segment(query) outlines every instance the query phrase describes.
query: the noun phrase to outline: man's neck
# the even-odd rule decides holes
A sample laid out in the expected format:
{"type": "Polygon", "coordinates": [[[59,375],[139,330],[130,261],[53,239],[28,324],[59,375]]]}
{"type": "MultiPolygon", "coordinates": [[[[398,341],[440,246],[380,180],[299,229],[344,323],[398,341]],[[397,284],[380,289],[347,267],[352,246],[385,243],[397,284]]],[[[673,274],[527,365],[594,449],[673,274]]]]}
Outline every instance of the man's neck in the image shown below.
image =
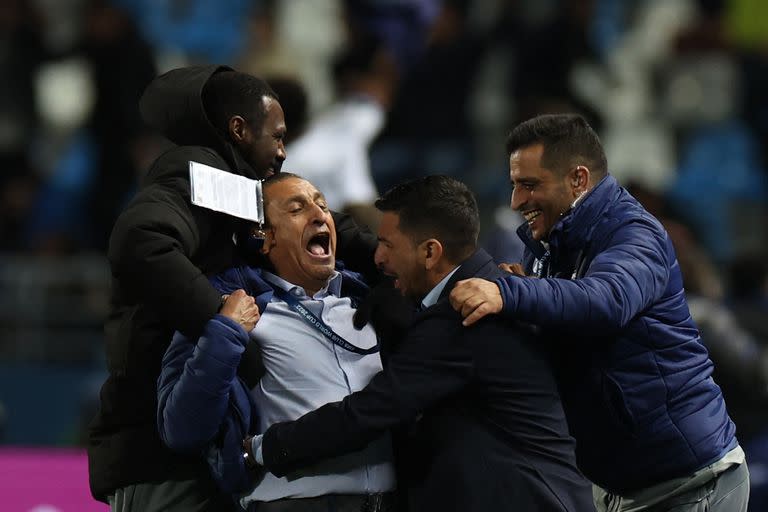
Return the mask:
{"type": "Polygon", "coordinates": [[[441,294],[447,280],[446,278],[458,269],[459,265],[451,265],[434,274],[434,277],[430,276],[428,280],[430,288],[428,292],[420,299],[419,303],[428,307],[435,303],[441,294]]]}
{"type": "Polygon", "coordinates": [[[314,281],[296,282],[302,280],[294,280],[281,276],[274,272],[268,271],[269,273],[283,281],[290,287],[298,286],[303,289],[305,293],[308,297],[312,297],[324,288],[328,287],[331,280],[338,274],[335,272],[328,277],[324,282],[314,281]]]}

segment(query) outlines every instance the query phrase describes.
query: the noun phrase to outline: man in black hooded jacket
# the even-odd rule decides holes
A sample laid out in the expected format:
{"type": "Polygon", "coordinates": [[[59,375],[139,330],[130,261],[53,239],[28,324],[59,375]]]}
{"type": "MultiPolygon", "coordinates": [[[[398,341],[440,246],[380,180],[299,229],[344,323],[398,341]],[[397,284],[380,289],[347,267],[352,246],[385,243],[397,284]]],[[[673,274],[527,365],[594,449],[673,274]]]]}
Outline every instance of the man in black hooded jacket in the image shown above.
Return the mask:
{"type": "MultiPolygon", "coordinates": [[[[286,130],[282,109],[274,92],[262,80],[224,66],[197,66],[172,70],[154,79],[139,102],[142,118],[176,145],[156,159],[141,183],[140,190],[115,223],[108,250],[113,278],[111,312],[105,326],[109,375],[102,388],[100,410],[90,426],[88,451],[91,492],[97,500],[109,501],[114,511],[194,511],[225,510],[233,505],[228,496],[221,495],[214,486],[204,460],[180,456],[163,447],[156,428],[156,387],[163,355],[176,329],[195,340],[205,324],[220,308],[223,298],[210,284],[207,276],[228,268],[236,258],[233,236],[240,226],[235,218],[190,204],[189,161],[194,161],[255,180],[279,172],[285,156],[283,140],[286,130]]],[[[359,230],[348,217],[335,214],[339,255],[352,268],[370,276],[376,275],[372,257],[376,244],[375,236],[359,230]]],[[[258,377],[258,357],[245,357],[240,373],[247,381],[258,377]]]]}

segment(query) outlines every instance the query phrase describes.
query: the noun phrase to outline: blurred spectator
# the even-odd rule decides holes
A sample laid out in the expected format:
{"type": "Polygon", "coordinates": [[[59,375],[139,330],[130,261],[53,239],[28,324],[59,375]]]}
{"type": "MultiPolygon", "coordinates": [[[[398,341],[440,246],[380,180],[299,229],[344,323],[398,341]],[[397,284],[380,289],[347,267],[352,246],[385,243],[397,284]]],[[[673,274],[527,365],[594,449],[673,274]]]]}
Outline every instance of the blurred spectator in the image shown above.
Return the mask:
{"type": "Polygon", "coordinates": [[[152,49],[140,36],[134,22],[125,11],[115,6],[111,0],[88,0],[81,50],[89,65],[95,90],[95,102],[88,124],[95,148],[94,174],[86,197],[89,202],[86,206],[92,226],[92,245],[104,251],[114,221],[135,188],[140,173],[147,169],[140,167],[144,161],[152,161],[152,156],[141,155],[149,149],[150,136],[139,115],[137,106],[140,95],[156,73],[152,49]]]}
{"type": "Polygon", "coordinates": [[[41,95],[46,101],[47,122],[43,124],[45,140],[42,146],[49,156],[56,156],[50,162],[51,170],[37,197],[27,227],[27,244],[39,251],[47,253],[63,253],[93,248],[104,250],[114,220],[134,189],[141,167],[150,158],[144,154],[153,152],[154,146],[139,117],[137,106],[139,95],[155,74],[152,50],[140,37],[131,18],[110,0],[86,0],[83,6],[81,31],[77,44],[46,69],[46,74],[39,80],[41,95]],[[65,108],[71,94],[80,94],[79,108],[65,108]]]}
{"type": "Polygon", "coordinates": [[[762,252],[747,253],[734,258],[729,267],[728,304],[742,325],[756,337],[768,346],[768,323],[766,319],[768,315],[768,255],[762,252]]]}
{"type": "Polygon", "coordinates": [[[403,79],[379,143],[373,148],[372,161],[374,177],[380,189],[386,190],[402,179],[426,174],[444,174],[458,176],[469,172],[474,154],[473,135],[470,130],[469,101],[472,87],[486,48],[486,40],[475,35],[470,29],[467,16],[470,1],[445,0],[430,31],[425,54],[403,79]]]}
{"type": "Polygon", "coordinates": [[[7,0],[0,3],[0,74],[4,77],[0,84],[0,250],[19,250],[23,244],[25,224],[39,181],[30,159],[30,144],[35,138],[39,119],[34,86],[35,74],[46,56],[42,41],[42,23],[34,5],[24,0],[7,0]]]}
{"type": "Polygon", "coordinates": [[[359,223],[376,228],[378,215],[372,205],[378,194],[371,175],[369,160],[370,144],[382,128],[395,86],[397,73],[387,50],[373,37],[344,50],[335,61],[334,76],[338,99],[324,112],[302,127],[307,116],[306,112],[290,112],[306,106],[306,96],[296,92],[297,83],[287,84],[283,81],[271,81],[286,112],[286,122],[292,137],[287,146],[286,167],[313,182],[325,195],[331,209],[350,212],[359,223]],[[290,124],[292,117],[296,119],[297,127],[290,124]]]}
{"type": "Polygon", "coordinates": [[[15,166],[8,164],[27,153],[29,143],[33,140],[38,119],[34,93],[34,76],[45,55],[42,40],[40,19],[32,4],[25,0],[4,0],[0,5],[0,70],[4,79],[0,82],[0,187],[15,166]]]}
{"type": "Polygon", "coordinates": [[[252,0],[114,0],[115,4],[125,9],[133,15],[143,35],[155,49],[163,65],[159,66],[161,71],[191,62],[215,62],[232,63],[239,56],[245,45],[248,17],[261,2],[252,0]]]}

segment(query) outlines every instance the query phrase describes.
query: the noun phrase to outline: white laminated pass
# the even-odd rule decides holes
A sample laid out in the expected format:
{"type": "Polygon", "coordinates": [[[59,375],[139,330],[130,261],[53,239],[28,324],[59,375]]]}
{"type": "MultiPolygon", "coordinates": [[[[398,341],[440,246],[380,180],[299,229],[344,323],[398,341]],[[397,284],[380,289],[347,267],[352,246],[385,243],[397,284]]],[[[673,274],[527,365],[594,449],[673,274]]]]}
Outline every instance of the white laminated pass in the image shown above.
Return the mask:
{"type": "Polygon", "coordinates": [[[198,206],[263,224],[264,220],[262,182],[237,175],[198,162],[190,161],[191,202],[198,206]]]}

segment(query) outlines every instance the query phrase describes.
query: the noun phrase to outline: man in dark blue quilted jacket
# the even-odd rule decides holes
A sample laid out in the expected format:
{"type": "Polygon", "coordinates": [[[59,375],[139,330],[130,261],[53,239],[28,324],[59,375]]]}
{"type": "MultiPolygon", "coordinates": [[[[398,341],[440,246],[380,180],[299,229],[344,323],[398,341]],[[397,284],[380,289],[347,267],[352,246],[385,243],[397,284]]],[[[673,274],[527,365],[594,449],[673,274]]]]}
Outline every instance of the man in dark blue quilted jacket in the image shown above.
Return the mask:
{"type": "Polygon", "coordinates": [[[597,511],[746,511],[749,492],[749,473],[720,389],[711,377],[713,366],[689,313],[679,267],[671,241],[661,224],[608,174],[606,157],[597,135],[582,117],[574,115],[545,115],[520,123],[508,137],[512,190],[511,207],[521,212],[526,221],[517,232],[526,245],[523,275],[511,274],[493,281],[472,278],[456,284],[450,300],[469,326],[487,314],[498,314],[537,325],[558,340],[551,347],[566,415],[577,444],[577,460],[581,470],[593,481],[597,511]]]}

